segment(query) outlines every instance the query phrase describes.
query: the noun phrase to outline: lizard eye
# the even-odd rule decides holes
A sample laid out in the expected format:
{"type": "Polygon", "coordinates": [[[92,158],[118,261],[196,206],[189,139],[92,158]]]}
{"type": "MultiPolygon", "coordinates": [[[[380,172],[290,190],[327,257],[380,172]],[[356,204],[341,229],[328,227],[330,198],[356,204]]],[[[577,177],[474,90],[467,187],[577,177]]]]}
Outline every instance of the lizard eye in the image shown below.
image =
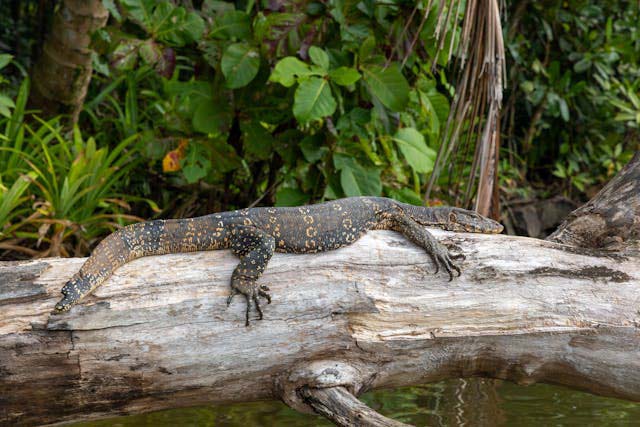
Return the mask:
{"type": "Polygon", "coordinates": [[[449,222],[452,223],[456,223],[457,219],[457,217],[455,213],[450,213],[449,216],[449,222]]]}

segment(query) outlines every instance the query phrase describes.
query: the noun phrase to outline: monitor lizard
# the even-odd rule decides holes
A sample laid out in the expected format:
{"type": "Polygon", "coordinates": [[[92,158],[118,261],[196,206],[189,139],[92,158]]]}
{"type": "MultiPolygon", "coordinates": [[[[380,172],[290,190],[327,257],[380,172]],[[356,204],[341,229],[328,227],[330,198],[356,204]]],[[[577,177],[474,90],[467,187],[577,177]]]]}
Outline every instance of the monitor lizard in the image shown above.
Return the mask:
{"type": "Polygon", "coordinates": [[[271,303],[269,288],[258,281],[274,252],[297,253],[313,253],[337,249],[355,242],[368,230],[377,229],[396,230],[425,250],[435,262],[435,274],[443,266],[452,281],[455,272],[460,275],[460,270],[452,260],[463,257],[452,255],[424,226],[433,226],[453,231],[501,233],[503,226],[472,211],[451,207],[425,207],[415,206],[380,197],[351,197],[313,205],[297,207],[260,207],[212,214],[195,218],[156,220],[129,225],[111,234],[98,244],[82,267],[62,288],[63,297],[55,307],[55,312],[66,312],[109,278],[116,269],[127,262],[145,256],[208,250],[231,249],[241,260],[231,275],[231,293],[226,301],[228,306],[235,295],[240,294],[246,298],[246,323],[248,327],[251,301],[255,304],[260,319],[264,318],[259,297],[271,303]]]}

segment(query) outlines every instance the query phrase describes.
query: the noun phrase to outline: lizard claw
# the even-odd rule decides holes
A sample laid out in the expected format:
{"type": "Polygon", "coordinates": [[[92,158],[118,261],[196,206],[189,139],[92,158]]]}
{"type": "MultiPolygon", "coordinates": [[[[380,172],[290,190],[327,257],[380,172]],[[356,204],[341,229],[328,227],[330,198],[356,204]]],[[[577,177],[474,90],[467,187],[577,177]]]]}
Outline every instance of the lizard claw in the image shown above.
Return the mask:
{"type": "Polygon", "coordinates": [[[438,274],[441,265],[445,271],[449,274],[449,281],[452,281],[454,277],[454,272],[457,273],[457,277],[460,277],[461,273],[460,268],[451,260],[460,259],[464,259],[464,255],[461,254],[451,255],[447,247],[441,244],[437,244],[433,249],[433,253],[430,253],[431,257],[433,260],[436,268],[434,274],[438,274]]]}
{"type": "Polygon", "coordinates": [[[235,295],[236,295],[239,293],[236,289],[232,288],[231,293],[228,297],[227,300],[227,307],[230,305],[235,295]]]}
{"type": "Polygon", "coordinates": [[[270,305],[271,301],[271,297],[269,293],[269,287],[265,285],[257,285],[255,278],[254,280],[243,278],[233,278],[231,285],[231,293],[227,299],[227,305],[229,305],[236,294],[242,294],[245,298],[246,302],[245,321],[245,326],[249,326],[250,322],[250,311],[252,303],[254,304],[259,315],[258,319],[262,320],[264,316],[260,303],[259,297],[265,298],[270,305]]]}
{"type": "Polygon", "coordinates": [[[271,297],[269,293],[267,292],[270,290],[268,286],[262,285],[258,291],[258,294],[266,299],[268,304],[271,304],[271,297]]]}

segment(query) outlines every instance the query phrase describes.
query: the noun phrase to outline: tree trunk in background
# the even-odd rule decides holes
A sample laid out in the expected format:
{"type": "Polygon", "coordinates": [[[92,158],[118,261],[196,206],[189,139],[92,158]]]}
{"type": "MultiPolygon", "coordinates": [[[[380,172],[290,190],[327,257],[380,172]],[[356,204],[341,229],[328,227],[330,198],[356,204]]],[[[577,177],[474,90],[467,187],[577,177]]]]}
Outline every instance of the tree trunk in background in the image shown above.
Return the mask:
{"type": "Polygon", "coordinates": [[[640,253],[640,152],[636,152],[631,161],[595,196],[589,202],[572,212],[568,217],[547,240],[579,247],[594,249],[602,249],[626,253],[640,253]]]}
{"type": "Polygon", "coordinates": [[[44,44],[41,55],[32,72],[32,88],[30,100],[30,107],[42,110],[44,117],[50,117],[60,114],[70,115],[69,124],[76,123],[91,79],[92,71],[92,64],[90,44],[92,33],[105,25],[108,18],[108,12],[103,6],[101,0],[63,0],[54,16],[52,26],[44,44]]]}

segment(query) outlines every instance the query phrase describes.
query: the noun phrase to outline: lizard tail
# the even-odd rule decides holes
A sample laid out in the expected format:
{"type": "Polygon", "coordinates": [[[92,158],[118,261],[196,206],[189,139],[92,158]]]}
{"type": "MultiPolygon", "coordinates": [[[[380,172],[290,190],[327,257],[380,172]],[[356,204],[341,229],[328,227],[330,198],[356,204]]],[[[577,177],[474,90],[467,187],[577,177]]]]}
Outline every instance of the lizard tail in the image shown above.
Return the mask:
{"type": "Polygon", "coordinates": [[[226,232],[224,228],[217,228],[212,215],[188,219],[157,220],[133,224],[115,232],[108,236],[97,246],[78,272],[63,286],[62,291],[63,297],[57,304],[55,308],[57,312],[67,311],[109,278],[115,270],[124,264],[135,259],[146,256],[172,253],[219,249],[227,246],[226,232]]]}

